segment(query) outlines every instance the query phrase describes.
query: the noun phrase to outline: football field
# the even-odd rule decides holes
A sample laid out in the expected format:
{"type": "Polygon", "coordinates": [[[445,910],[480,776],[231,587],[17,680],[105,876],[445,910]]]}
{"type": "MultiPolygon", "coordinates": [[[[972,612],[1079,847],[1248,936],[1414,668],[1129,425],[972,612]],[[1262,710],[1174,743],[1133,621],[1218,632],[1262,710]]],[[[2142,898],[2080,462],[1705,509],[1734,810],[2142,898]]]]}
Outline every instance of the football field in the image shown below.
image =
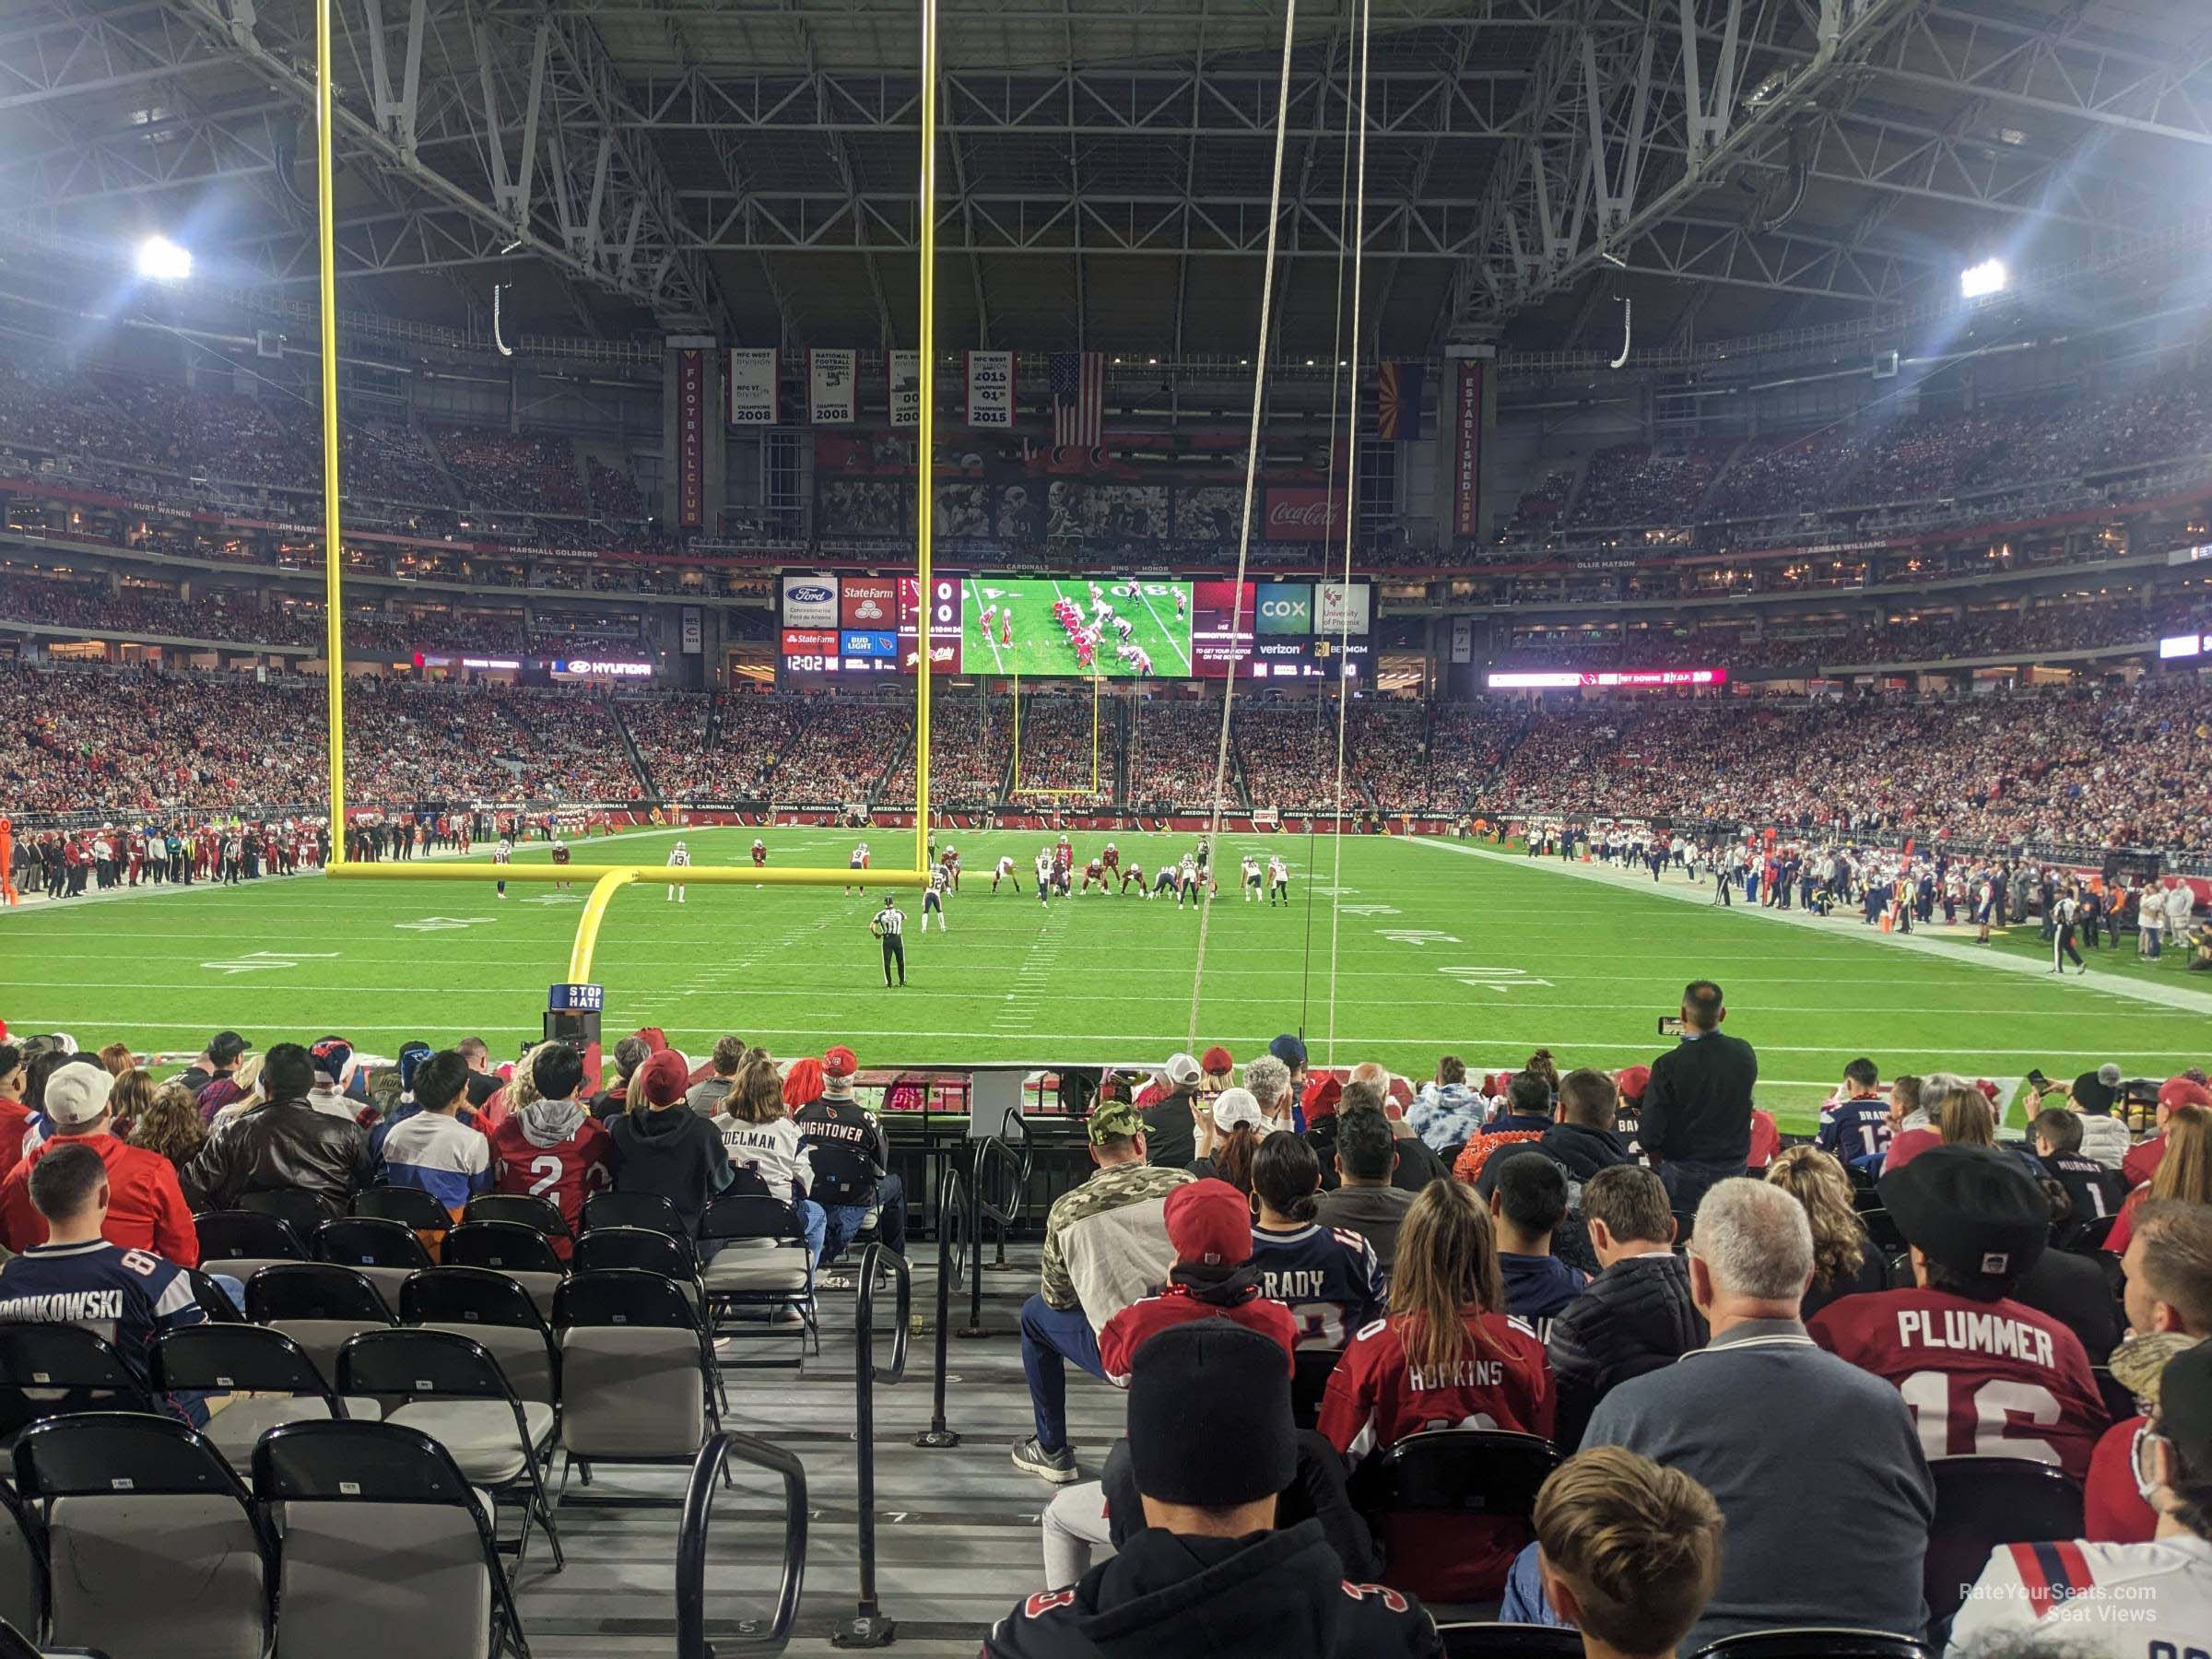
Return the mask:
{"type": "MultiPolygon", "coordinates": [[[[1947,1068],[2014,1082],[2035,1066],[2062,1080],[2111,1059],[2130,1074],[2160,1077],[2212,1056],[2212,988],[2174,961],[2138,964],[2132,946],[2091,957],[2088,979],[2045,977],[2033,925],[2000,947],[1891,942],[1847,918],[1802,926],[1760,911],[1711,909],[1702,883],[1583,879],[1549,863],[1383,837],[1345,837],[1338,880],[1328,838],[1230,837],[1222,848],[1199,1006],[1198,1044],[1224,1043],[1241,1063],[1279,1032],[1304,1030],[1315,1063],[1378,1059],[1419,1080],[1449,1052],[1478,1069],[1515,1067],[1546,1046],[1562,1067],[1645,1063],[1669,1043],[1654,1032],[1691,977],[1713,976],[1728,994],[1728,1029],[1759,1049],[1762,1101],[1799,1129],[1855,1053],[1874,1056],[1885,1075],[1947,1068]],[[1288,908],[1245,902],[1234,881],[1245,848],[1281,853],[1293,869],[1288,908]]],[[[694,1056],[730,1031],[786,1055],[850,1041],[867,1066],[989,1059],[1155,1062],[1187,1045],[1199,918],[1168,900],[1089,894],[1040,907],[1030,873],[1041,833],[952,834],[967,874],[947,905],[951,932],[922,934],[919,894],[903,893],[910,984],[886,991],[869,921],[880,900],[828,889],[693,886],[680,907],[646,884],[616,896],[596,948],[608,1035],[654,1024],[694,1056]],[[1014,855],[1023,891],[990,891],[999,853],[1014,855]]],[[[192,1053],[218,1029],[237,1029],[255,1046],[339,1032],[367,1053],[481,1034],[504,1059],[536,1034],[548,984],[563,977],[584,890],[444,882],[336,883],[311,877],[33,906],[0,913],[0,1016],[15,1034],[63,1029],[88,1046],[122,1038],[142,1052],[192,1053]]],[[[775,865],[843,865],[853,837],[820,830],[771,830],[765,836],[775,865]]],[[[677,831],[639,831],[578,846],[579,861],[662,862],[677,831]]],[[[684,830],[697,863],[745,863],[753,830],[684,830]]],[[[1191,844],[1188,836],[1122,836],[1121,852],[1152,867],[1191,844]]],[[[870,836],[879,861],[906,853],[904,834],[870,836]]],[[[1106,838],[1077,836],[1078,864],[1106,838]]]]}
{"type": "MultiPolygon", "coordinates": [[[[1028,677],[1089,677],[1052,608],[1057,599],[1078,606],[1088,622],[1093,616],[1089,581],[979,577],[967,580],[963,608],[963,664],[967,671],[1028,677]]],[[[1100,582],[1105,601],[1132,624],[1129,643],[1148,655],[1156,676],[1177,678],[1191,673],[1190,583],[1161,581],[1104,582],[1100,582]],[[1178,615],[1178,596],[1187,607],[1178,615]]],[[[1108,624],[1096,651],[1094,667],[1104,677],[1131,677],[1135,670],[1114,653],[1121,641],[1118,630],[1108,624]]]]}

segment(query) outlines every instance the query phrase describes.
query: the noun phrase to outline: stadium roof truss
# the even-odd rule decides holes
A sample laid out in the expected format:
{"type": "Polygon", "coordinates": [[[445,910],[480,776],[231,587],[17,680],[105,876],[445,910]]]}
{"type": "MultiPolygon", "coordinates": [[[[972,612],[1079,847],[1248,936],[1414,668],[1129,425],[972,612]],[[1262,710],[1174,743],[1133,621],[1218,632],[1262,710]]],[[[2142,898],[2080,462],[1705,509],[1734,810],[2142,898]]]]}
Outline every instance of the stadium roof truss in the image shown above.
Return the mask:
{"type": "MultiPolygon", "coordinates": [[[[2204,205],[2212,192],[2212,34],[2193,0],[2145,0],[2122,11],[2087,0],[1375,0],[1367,111],[1371,335],[1391,350],[1499,336],[1559,347],[1606,325],[1618,292],[1675,328],[1735,332],[1898,309],[1924,298],[1981,247],[2056,261],[2204,205]]],[[[732,338],[912,344],[917,18],[906,0],[339,0],[340,261],[351,303],[443,321],[496,271],[525,328],[582,320],[594,335],[705,327],[732,338]]],[[[944,0],[939,220],[948,340],[1159,345],[1235,335],[1256,301],[1257,279],[1190,281],[1259,256],[1266,239],[1280,0],[944,0]]],[[[169,216],[219,202],[226,281],[301,288],[312,278],[313,220],[293,181],[312,98],[311,0],[32,0],[0,33],[0,217],[59,241],[91,240],[131,213],[169,216]]],[[[1326,329],[1333,287],[1297,273],[1343,255],[1350,223],[1340,178],[1353,6],[1301,6],[1290,100],[1283,328],[1326,329]]]]}

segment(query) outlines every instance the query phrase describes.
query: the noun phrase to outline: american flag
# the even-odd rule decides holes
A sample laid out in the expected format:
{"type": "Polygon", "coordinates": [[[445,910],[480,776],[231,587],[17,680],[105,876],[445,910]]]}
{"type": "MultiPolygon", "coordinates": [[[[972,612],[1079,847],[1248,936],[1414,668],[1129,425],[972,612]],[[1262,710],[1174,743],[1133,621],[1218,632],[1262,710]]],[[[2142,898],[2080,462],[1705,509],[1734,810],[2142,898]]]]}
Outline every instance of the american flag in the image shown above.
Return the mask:
{"type": "Polygon", "coordinates": [[[1102,443],[1105,354],[1098,352],[1063,352],[1050,354],[1048,364],[1055,446],[1093,446],[1102,443]]]}

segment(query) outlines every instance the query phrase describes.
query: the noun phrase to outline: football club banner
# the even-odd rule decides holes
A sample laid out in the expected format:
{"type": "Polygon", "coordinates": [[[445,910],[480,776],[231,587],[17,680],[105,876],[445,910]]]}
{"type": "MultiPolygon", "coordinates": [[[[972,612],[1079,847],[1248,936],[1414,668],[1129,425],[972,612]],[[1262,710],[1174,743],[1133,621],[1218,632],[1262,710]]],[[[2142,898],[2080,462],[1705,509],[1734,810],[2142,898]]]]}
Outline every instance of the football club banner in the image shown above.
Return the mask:
{"type": "Polygon", "coordinates": [[[1465,617],[1453,618],[1450,651],[1450,662],[1454,665],[1470,665],[1473,657],[1473,618],[1465,617]]]}
{"type": "Polygon", "coordinates": [[[915,428],[919,426],[920,406],[920,353],[915,350],[891,350],[886,357],[887,403],[891,428],[915,428]]]}
{"type": "Polygon", "coordinates": [[[703,527],[706,421],[706,351],[696,347],[682,347],[676,353],[677,478],[677,524],[680,528],[694,529],[703,527]]]}
{"type": "Polygon", "coordinates": [[[1015,355],[1010,351],[969,351],[966,355],[966,422],[971,428],[1009,429],[1013,427],[1016,394],[1015,355]]]}
{"type": "Polygon", "coordinates": [[[809,421],[816,425],[852,425],[856,419],[856,351],[848,349],[809,349],[809,421]]]}
{"type": "Polygon", "coordinates": [[[778,419],[780,353],[777,349],[732,348],[728,353],[727,374],[727,421],[731,426],[763,427],[774,425],[778,419]]]}
{"type": "Polygon", "coordinates": [[[1457,539],[1471,539],[1478,535],[1480,524],[1480,474],[1482,440],[1483,362],[1471,358],[1458,360],[1452,440],[1453,534],[1457,539]]]}
{"type": "Polygon", "coordinates": [[[1422,437],[1422,399],[1425,387],[1426,364],[1418,361],[1389,360],[1382,363],[1377,378],[1378,436],[1388,441],[1415,441],[1422,437]]]}

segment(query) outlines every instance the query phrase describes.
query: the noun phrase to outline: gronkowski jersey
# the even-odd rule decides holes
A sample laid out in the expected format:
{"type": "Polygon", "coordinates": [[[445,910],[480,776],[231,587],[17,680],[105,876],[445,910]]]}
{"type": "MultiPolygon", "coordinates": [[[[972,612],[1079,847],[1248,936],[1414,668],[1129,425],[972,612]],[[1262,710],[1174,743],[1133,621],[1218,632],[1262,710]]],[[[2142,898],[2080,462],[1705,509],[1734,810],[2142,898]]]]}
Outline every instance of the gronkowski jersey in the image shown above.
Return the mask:
{"type": "Polygon", "coordinates": [[[1385,1296],[1385,1280],[1371,1244],[1362,1234],[1310,1224],[1290,1234],[1253,1230],[1252,1265],[1260,1276],[1262,1294],[1288,1307],[1297,1326],[1297,1347],[1340,1349],[1382,1310],[1385,1296]]]}
{"type": "MultiPolygon", "coordinates": [[[[616,1153],[611,1136],[601,1122],[586,1117],[566,1139],[548,1147],[534,1143],[524,1132],[525,1120],[519,1113],[504,1119],[490,1137],[496,1172],[493,1190],[500,1193],[531,1194],[553,1200],[572,1235],[580,1230],[585,1201],[594,1193],[611,1188],[616,1153]]],[[[553,1239],[555,1252],[565,1259],[571,1248],[570,1239],[553,1239]]]]}
{"type": "MultiPolygon", "coordinates": [[[[151,1349],[160,1332],[205,1323],[184,1270],[147,1251],[120,1248],[102,1240],[76,1245],[37,1245],[0,1266],[0,1324],[70,1324],[109,1341],[135,1378],[151,1387],[151,1349]]],[[[206,1420],[194,1395],[189,1401],[171,1398],[172,1410],[194,1424],[206,1420]]]]}
{"type": "Polygon", "coordinates": [[[1174,1325],[1218,1316],[1277,1341],[1283,1347],[1288,1370],[1300,1330],[1289,1310],[1264,1295],[1255,1295],[1240,1303],[1227,1306],[1196,1300],[1184,1286],[1171,1284],[1159,1294],[1129,1303],[1112,1316],[1100,1333],[1100,1351],[1108,1382],[1127,1388],[1135,1356],[1147,1339],[1174,1325]]]}
{"type": "Polygon", "coordinates": [[[1848,1162],[1877,1156],[1886,1150],[1890,1138],[1887,1101],[1876,1096],[1844,1100],[1822,1114],[1817,1141],[1819,1147],[1848,1162]]]}
{"type": "Polygon", "coordinates": [[[2077,1541],[2007,1544],[1997,1547],[1952,1625],[1954,1649],[2004,1632],[2097,1632],[2083,1647],[2066,1643],[2066,1651],[2180,1658],[2206,1652],[2206,1631],[2212,1631],[2212,1542],[2189,1535],[2125,1545],[2077,1541]]]}
{"type": "Polygon", "coordinates": [[[2085,1480],[2096,1441],[2107,1425],[2107,1413],[2078,1337],[2053,1318],[2007,1299],[1987,1304],[1924,1287],[1846,1297],[1816,1315],[1806,1328],[1818,1346],[1897,1386],[1913,1414],[1926,1458],[1972,1455],[2013,1456],[2059,1466],[2077,1485],[2085,1480]]]}

